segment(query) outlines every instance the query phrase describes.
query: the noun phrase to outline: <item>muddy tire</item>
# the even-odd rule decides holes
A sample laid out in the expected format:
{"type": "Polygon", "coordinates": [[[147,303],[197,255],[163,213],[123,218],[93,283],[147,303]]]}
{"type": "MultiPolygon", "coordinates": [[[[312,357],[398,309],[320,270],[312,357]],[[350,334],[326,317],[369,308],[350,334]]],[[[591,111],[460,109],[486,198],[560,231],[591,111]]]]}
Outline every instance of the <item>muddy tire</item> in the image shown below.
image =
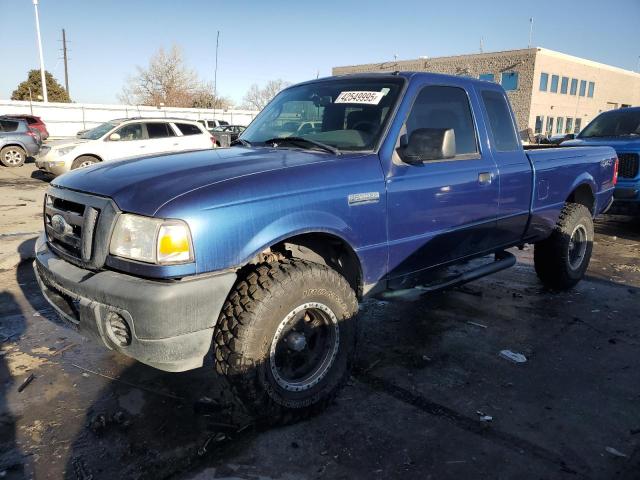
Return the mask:
{"type": "Polygon", "coordinates": [[[25,163],[27,155],[25,150],[22,147],[10,145],[5,147],[0,150],[0,161],[4,166],[9,167],[20,167],[25,163]]]}
{"type": "Polygon", "coordinates": [[[554,290],[567,290],[577,284],[583,277],[589,265],[593,246],[594,230],[592,217],[590,211],[584,206],[580,204],[568,203],[562,210],[555,228],[550,237],[543,241],[535,244],[534,253],[534,262],[536,273],[545,286],[554,290]]]}
{"type": "Polygon", "coordinates": [[[348,377],[355,353],[357,301],[354,291],[342,276],[323,265],[300,260],[291,260],[258,265],[249,270],[235,285],[225,303],[214,331],[214,361],[217,372],[227,378],[237,398],[257,420],[271,424],[295,421],[321,410],[330,402],[348,377]]]}
{"type": "Polygon", "coordinates": [[[91,156],[84,155],[77,158],[73,161],[71,166],[71,170],[74,170],[79,168],[83,168],[94,164],[99,162],[100,161],[96,158],[91,156]]]}

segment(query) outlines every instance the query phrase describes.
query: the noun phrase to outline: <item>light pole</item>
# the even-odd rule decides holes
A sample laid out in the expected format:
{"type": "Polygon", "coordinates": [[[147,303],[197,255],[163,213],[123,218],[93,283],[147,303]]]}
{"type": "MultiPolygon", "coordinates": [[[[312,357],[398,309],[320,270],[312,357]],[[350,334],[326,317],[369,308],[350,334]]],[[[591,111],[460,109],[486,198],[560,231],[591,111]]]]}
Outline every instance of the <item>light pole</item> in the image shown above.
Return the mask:
{"type": "Polygon", "coordinates": [[[38,44],[41,76],[42,88],[42,92],[45,104],[48,101],[48,97],[45,76],[44,60],[43,59],[42,44],[40,30],[38,8],[38,0],[33,0],[33,3],[35,12],[36,28],[38,44]]]}

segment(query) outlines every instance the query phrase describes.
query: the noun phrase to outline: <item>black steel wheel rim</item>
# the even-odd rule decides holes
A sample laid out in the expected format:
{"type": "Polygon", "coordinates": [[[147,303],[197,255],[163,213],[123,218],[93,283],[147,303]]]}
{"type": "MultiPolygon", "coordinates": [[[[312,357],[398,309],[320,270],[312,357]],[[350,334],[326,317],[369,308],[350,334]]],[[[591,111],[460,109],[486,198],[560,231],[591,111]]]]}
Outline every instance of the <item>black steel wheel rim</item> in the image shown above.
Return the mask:
{"type": "Polygon", "coordinates": [[[269,360],[271,372],[277,384],[285,390],[296,392],[307,390],[318,384],[329,372],[337,354],[339,346],[339,330],[337,318],[330,308],[323,304],[315,302],[309,302],[294,308],[281,322],[278,326],[272,341],[269,360]]]}

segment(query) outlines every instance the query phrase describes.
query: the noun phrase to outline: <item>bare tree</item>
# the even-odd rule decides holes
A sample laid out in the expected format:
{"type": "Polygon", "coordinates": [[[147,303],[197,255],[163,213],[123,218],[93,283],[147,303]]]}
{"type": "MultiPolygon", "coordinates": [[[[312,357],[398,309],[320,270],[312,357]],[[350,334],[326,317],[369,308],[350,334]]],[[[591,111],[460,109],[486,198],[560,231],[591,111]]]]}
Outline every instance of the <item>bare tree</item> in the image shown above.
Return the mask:
{"type": "Polygon", "coordinates": [[[214,95],[212,84],[208,83],[203,83],[193,94],[190,106],[194,108],[206,108],[221,109],[225,110],[231,108],[233,104],[232,100],[228,98],[214,95]]]}
{"type": "Polygon", "coordinates": [[[137,67],[137,74],[129,78],[118,98],[125,103],[144,105],[164,105],[170,107],[226,108],[232,103],[227,99],[214,97],[211,86],[200,81],[197,74],[186,65],[182,51],[178,46],[174,45],[168,52],[161,47],[151,58],[147,67],[137,67]]]}
{"type": "Polygon", "coordinates": [[[251,85],[251,86],[243,99],[243,108],[254,110],[262,110],[274,96],[289,85],[289,83],[281,79],[268,81],[265,86],[261,88],[256,84],[251,85]]]}

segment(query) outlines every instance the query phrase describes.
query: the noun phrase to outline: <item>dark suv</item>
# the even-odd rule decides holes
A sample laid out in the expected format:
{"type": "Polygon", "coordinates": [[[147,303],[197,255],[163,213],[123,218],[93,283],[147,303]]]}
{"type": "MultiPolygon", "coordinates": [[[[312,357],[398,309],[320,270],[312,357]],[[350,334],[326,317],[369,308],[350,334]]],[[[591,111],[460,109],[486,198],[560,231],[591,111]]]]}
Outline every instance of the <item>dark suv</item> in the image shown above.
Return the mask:
{"type": "Polygon", "coordinates": [[[41,137],[30,128],[25,120],[4,117],[0,117],[0,162],[7,167],[18,167],[24,164],[27,157],[37,155],[40,150],[42,143],[41,137]]]}

